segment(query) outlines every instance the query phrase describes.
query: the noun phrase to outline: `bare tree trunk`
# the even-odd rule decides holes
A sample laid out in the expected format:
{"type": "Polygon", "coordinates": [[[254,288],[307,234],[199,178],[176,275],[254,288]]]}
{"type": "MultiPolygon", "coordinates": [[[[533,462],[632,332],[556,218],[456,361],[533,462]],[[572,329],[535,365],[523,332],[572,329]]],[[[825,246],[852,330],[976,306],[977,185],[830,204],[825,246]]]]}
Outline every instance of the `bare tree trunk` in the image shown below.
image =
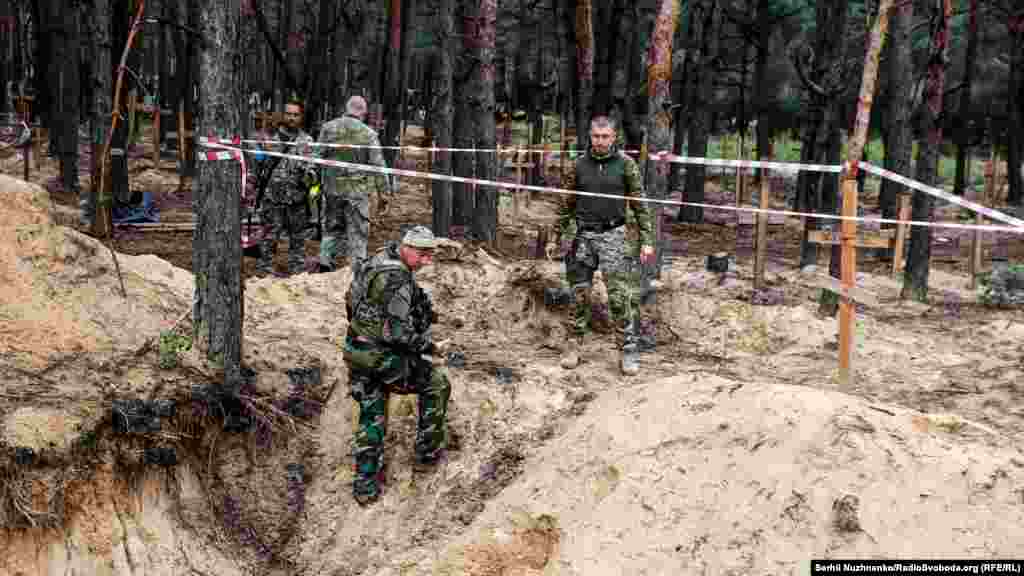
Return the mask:
{"type": "Polygon", "coordinates": [[[968,40],[964,58],[964,78],[959,105],[959,111],[954,121],[956,125],[955,134],[957,149],[954,194],[963,196],[968,184],[967,180],[969,152],[971,138],[973,131],[969,123],[972,100],[971,93],[973,83],[975,63],[978,47],[978,28],[977,24],[978,8],[978,0],[970,0],[968,23],[968,40]]]}
{"type": "MultiPolygon", "coordinates": [[[[682,53],[678,64],[673,56],[673,81],[671,85],[673,92],[672,101],[675,105],[673,115],[673,133],[672,154],[682,155],[687,130],[688,114],[689,109],[686,105],[687,85],[689,76],[687,62],[689,51],[685,32],[690,26],[677,25],[675,43],[679,45],[682,53]]],[[[681,188],[683,177],[683,165],[676,163],[670,163],[667,190],[668,197],[681,188]]],[[[693,9],[688,9],[685,13],[688,18],[693,19],[693,9]]],[[[635,46],[639,34],[633,34],[635,46]]]]}
{"type": "Polygon", "coordinates": [[[95,92],[91,114],[91,124],[93,167],[91,181],[91,197],[85,200],[91,204],[83,208],[84,215],[93,221],[84,223],[93,225],[94,231],[106,230],[110,223],[106,221],[109,214],[108,207],[111,201],[109,175],[101,177],[100,171],[106,169],[107,164],[102,157],[103,147],[108,138],[110,126],[110,113],[112,109],[111,42],[111,17],[109,0],[93,0],[91,40],[93,44],[92,73],[96,81],[95,92]],[[106,189],[100,190],[102,184],[106,189]]]}
{"type": "MultiPolygon", "coordinates": [[[[714,3],[705,3],[699,17],[696,13],[692,22],[695,27],[695,41],[700,44],[698,49],[694,50],[692,75],[693,97],[688,106],[690,120],[688,139],[688,155],[697,156],[706,156],[708,139],[712,117],[712,110],[702,104],[711,100],[713,84],[710,80],[718,49],[720,11],[714,3]]],[[[705,174],[704,166],[692,165],[687,167],[685,191],[686,201],[700,203],[704,202],[705,174]]],[[[680,209],[679,220],[696,223],[703,222],[703,210],[699,207],[688,206],[680,209]]]]}
{"type": "MultiPolygon", "coordinates": [[[[671,89],[673,44],[680,8],[678,0],[661,0],[651,41],[650,59],[648,63],[648,95],[649,99],[647,129],[649,150],[660,152],[669,150],[672,144],[672,117],[665,104],[671,101],[671,89]]],[[[647,196],[660,199],[668,196],[667,184],[668,164],[658,161],[648,175],[649,188],[647,196]]],[[[662,261],[662,205],[658,204],[654,209],[656,234],[658,240],[656,269],[660,277],[662,261]]]]}
{"type": "MultiPolygon", "coordinates": [[[[128,143],[128,126],[126,121],[119,121],[115,128],[110,150],[110,163],[111,189],[113,206],[129,203],[130,198],[129,179],[126,150],[128,143]]],[[[112,3],[111,26],[113,45],[119,49],[126,44],[129,33],[130,19],[129,0],[114,0],[112,3]]],[[[114,103],[122,113],[127,114],[127,88],[120,93],[120,102],[114,103]]],[[[107,74],[112,77],[116,77],[117,71],[114,65],[107,74]]],[[[112,108],[108,108],[106,112],[108,118],[112,108]]]]}
{"type": "Polygon", "coordinates": [[[1009,187],[1007,203],[1013,205],[1021,205],[1024,201],[1024,179],[1021,174],[1021,167],[1024,162],[1024,94],[1024,9],[1018,8],[1018,12],[1011,18],[1010,33],[1010,46],[1011,62],[1010,69],[1008,107],[1009,125],[1007,131],[1007,161],[1008,169],[1007,173],[1009,187]]]}
{"type": "MultiPolygon", "coordinates": [[[[496,146],[495,119],[495,98],[494,94],[497,0],[479,0],[478,22],[477,27],[478,32],[477,67],[472,105],[473,114],[476,120],[477,147],[483,150],[476,155],[477,178],[485,180],[496,180],[497,172],[496,155],[489,151],[496,146]]],[[[493,245],[496,239],[498,219],[498,190],[491,186],[478,186],[472,227],[475,239],[493,245]]]]}
{"type": "Polygon", "coordinates": [[[576,62],[577,66],[576,87],[576,133],[578,149],[585,150],[589,144],[589,124],[592,112],[594,57],[593,15],[592,0],[576,0],[576,62]]]}
{"type": "MultiPolygon", "coordinates": [[[[454,147],[462,149],[475,147],[473,112],[470,107],[470,81],[474,68],[471,62],[475,49],[475,20],[469,16],[475,13],[474,0],[455,0],[459,9],[458,12],[464,22],[462,49],[454,51],[457,55],[453,61],[455,76],[453,85],[454,111],[453,131],[454,147]]],[[[460,182],[452,182],[452,217],[454,226],[466,226],[471,223],[476,202],[471,186],[460,182]]],[[[452,158],[453,175],[465,178],[474,177],[474,154],[467,152],[455,152],[452,158]]]]}
{"type": "MultiPolygon", "coordinates": [[[[537,10],[542,11],[537,23],[537,54],[534,60],[533,83],[530,101],[530,121],[532,125],[532,138],[531,145],[535,148],[542,147],[544,140],[544,128],[545,98],[548,88],[544,86],[545,66],[545,55],[544,44],[547,17],[545,8],[538,3],[537,10]]],[[[530,185],[538,186],[543,184],[545,158],[542,153],[529,154],[528,160],[532,165],[529,171],[528,181],[530,185]]]]}
{"type": "MultiPolygon", "coordinates": [[[[193,266],[195,273],[195,289],[193,315],[195,343],[210,361],[223,369],[225,391],[237,393],[241,380],[243,301],[241,270],[240,165],[234,161],[201,162],[194,186],[196,226],[193,241],[193,266]]],[[[200,114],[197,120],[197,133],[225,139],[240,133],[242,121],[237,103],[241,100],[242,60],[237,58],[223,58],[224,53],[238,53],[241,33],[240,0],[203,0],[201,30],[205,40],[200,55],[202,84],[200,114]]]]}
{"type": "MultiPolygon", "coordinates": [[[[941,120],[945,80],[945,65],[949,48],[950,22],[952,10],[952,0],[943,0],[942,7],[943,13],[935,20],[937,24],[932,32],[932,40],[928,68],[927,84],[925,90],[924,127],[927,131],[927,139],[920,147],[916,170],[916,180],[929,185],[936,185],[938,178],[938,160],[941,153],[942,139],[942,125],[941,120]]],[[[931,227],[914,226],[912,230],[901,298],[910,298],[922,302],[927,302],[930,263],[931,227]]],[[[911,218],[916,221],[930,221],[935,198],[917,191],[913,197],[911,218]]]]}
{"type": "MultiPolygon", "coordinates": [[[[772,27],[770,11],[770,0],[758,0],[757,17],[758,42],[756,48],[756,61],[754,79],[754,87],[755,91],[754,104],[757,121],[756,132],[756,139],[758,151],[758,160],[767,160],[770,144],[770,139],[767,102],[769,98],[767,93],[768,87],[766,81],[767,65],[770,49],[770,43],[772,27]]],[[[762,173],[757,170],[759,180],[762,173]]],[[[743,126],[740,130],[745,130],[747,126],[743,126]]]]}
{"type": "Polygon", "coordinates": [[[66,7],[58,13],[63,20],[62,57],[58,60],[60,64],[61,86],[59,120],[61,128],[61,147],[60,151],[63,189],[77,198],[80,192],[78,168],[78,156],[80,108],[80,65],[81,55],[80,26],[80,11],[85,9],[78,5],[66,7]]]}
{"type": "MultiPolygon", "coordinates": [[[[433,141],[437,147],[446,148],[452,147],[453,93],[453,66],[455,30],[454,25],[455,0],[439,0],[438,12],[435,24],[435,39],[437,47],[437,56],[433,80],[432,101],[430,105],[433,141]]],[[[432,183],[433,213],[433,230],[436,235],[449,236],[452,223],[452,182],[435,180],[432,183]]],[[[449,176],[452,167],[451,152],[444,150],[436,153],[433,161],[432,172],[449,176]]]]}
{"type": "MultiPolygon", "coordinates": [[[[909,175],[913,143],[913,133],[911,123],[913,91],[913,83],[904,81],[912,74],[913,68],[911,34],[913,22],[913,2],[898,2],[893,9],[888,48],[887,75],[890,94],[886,104],[888,108],[884,168],[902,175],[909,175]]],[[[885,178],[881,184],[879,201],[883,218],[892,219],[897,216],[897,195],[903,186],[885,178]]]]}
{"type": "MultiPolygon", "coordinates": [[[[383,95],[384,112],[386,117],[384,136],[381,143],[385,146],[397,146],[399,115],[398,110],[401,101],[399,91],[401,86],[402,66],[401,55],[402,33],[402,8],[403,0],[390,0],[390,9],[388,19],[388,42],[387,46],[386,89],[383,95]]],[[[384,155],[392,167],[397,156],[396,151],[385,149],[384,155]]]]}

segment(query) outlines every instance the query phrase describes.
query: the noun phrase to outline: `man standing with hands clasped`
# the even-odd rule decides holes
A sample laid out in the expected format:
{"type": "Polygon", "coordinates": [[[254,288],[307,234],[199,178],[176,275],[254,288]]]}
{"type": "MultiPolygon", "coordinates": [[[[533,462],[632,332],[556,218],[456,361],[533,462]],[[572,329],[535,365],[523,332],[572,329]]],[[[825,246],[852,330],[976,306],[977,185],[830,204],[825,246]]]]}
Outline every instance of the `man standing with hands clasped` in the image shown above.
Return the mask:
{"type": "Polygon", "coordinates": [[[654,263],[654,227],[651,212],[646,203],[639,169],[635,161],[615,147],[616,129],[610,118],[599,115],[591,121],[590,150],[576,161],[576,189],[583,192],[612,196],[567,195],[560,210],[561,253],[565,263],[567,280],[573,294],[572,327],[574,338],[561,362],[563,368],[572,369],[578,366],[584,337],[589,332],[593,314],[592,291],[595,272],[601,270],[607,281],[610,313],[612,320],[624,322],[624,341],[621,349],[620,368],[625,376],[639,373],[639,351],[641,338],[654,339],[653,327],[641,301],[641,275],[636,260],[643,266],[654,263]]]}

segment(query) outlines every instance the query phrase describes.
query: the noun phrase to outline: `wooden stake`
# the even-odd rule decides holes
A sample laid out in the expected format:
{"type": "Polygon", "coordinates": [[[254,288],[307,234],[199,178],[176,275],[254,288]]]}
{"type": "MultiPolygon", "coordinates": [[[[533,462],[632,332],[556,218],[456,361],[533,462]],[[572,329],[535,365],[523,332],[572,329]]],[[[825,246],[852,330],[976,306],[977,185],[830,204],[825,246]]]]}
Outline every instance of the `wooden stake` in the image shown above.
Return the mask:
{"type": "MultiPolygon", "coordinates": [[[[978,276],[981,272],[983,255],[982,248],[983,248],[981,231],[975,230],[972,237],[972,245],[970,261],[970,273],[971,277],[970,286],[972,290],[977,288],[978,282],[978,276]]],[[[993,146],[989,161],[985,169],[985,184],[982,197],[978,199],[978,203],[986,206],[992,196],[996,180],[998,176],[998,170],[997,163],[998,157],[995,152],[995,147],[993,146]]],[[[984,224],[984,217],[980,214],[976,214],[976,223],[980,225],[984,224]]]]}
{"type": "Polygon", "coordinates": [[[903,255],[906,238],[909,225],[902,223],[910,220],[910,196],[906,194],[900,194],[897,201],[898,211],[897,219],[901,222],[897,225],[895,238],[893,242],[894,254],[893,252],[892,275],[894,279],[903,267],[903,255]]]}
{"type": "Polygon", "coordinates": [[[158,169],[160,162],[160,133],[161,111],[156,98],[154,100],[153,129],[153,155],[154,169],[158,169]]]}
{"type": "MultiPolygon", "coordinates": [[[[178,142],[178,160],[182,168],[183,168],[185,161],[185,127],[184,104],[184,100],[180,100],[178,107],[178,130],[177,134],[178,142]]],[[[179,169],[179,174],[182,173],[180,167],[179,169]]]]}
{"type": "MultiPolygon", "coordinates": [[[[842,252],[841,265],[841,283],[843,290],[839,296],[839,348],[839,377],[840,383],[845,385],[850,383],[853,329],[855,318],[854,305],[849,296],[849,291],[854,287],[856,272],[856,250],[855,245],[857,224],[855,220],[848,219],[841,222],[841,248],[842,252]]],[[[842,183],[842,215],[847,218],[857,217],[857,183],[855,178],[846,177],[842,183]]]]}
{"type": "MultiPolygon", "coordinates": [[[[764,212],[757,213],[755,248],[756,246],[754,288],[759,289],[763,287],[764,277],[765,262],[767,254],[767,230],[769,215],[764,212]]],[[[770,205],[769,200],[770,188],[767,176],[767,171],[763,170],[761,176],[760,199],[759,205],[762,210],[767,210],[770,205]]]]}

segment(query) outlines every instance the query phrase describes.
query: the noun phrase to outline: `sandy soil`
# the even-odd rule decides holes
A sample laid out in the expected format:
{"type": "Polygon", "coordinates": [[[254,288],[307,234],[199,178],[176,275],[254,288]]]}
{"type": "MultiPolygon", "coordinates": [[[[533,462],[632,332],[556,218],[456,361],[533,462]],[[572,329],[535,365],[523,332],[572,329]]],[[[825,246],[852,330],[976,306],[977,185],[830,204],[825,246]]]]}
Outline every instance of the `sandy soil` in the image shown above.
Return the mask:
{"type": "MultiPolygon", "coordinates": [[[[150,342],[181,320],[191,304],[192,275],[155,256],[118,256],[130,298],[122,300],[107,249],[92,239],[56,224],[68,199],[0,177],[0,188],[9,200],[0,207],[0,367],[6,383],[0,399],[0,447],[9,459],[22,447],[42,455],[29,469],[31,493],[16,500],[63,517],[59,527],[0,529],[0,573],[225,574],[537,575],[542,574],[802,574],[810,557],[1020,557],[1024,552],[1024,410],[1022,406],[1024,311],[989,309],[976,304],[960,263],[934,266],[930,304],[902,303],[883,263],[864,266],[857,283],[878,301],[858,308],[853,383],[837,381],[836,321],[818,316],[813,276],[778,260],[769,267],[768,288],[779,295],[777,306],[753,303],[750,262],[741,257],[736,273],[723,277],[704,271],[704,256],[735,240],[734,228],[710,225],[672,227],[688,252],[673,254],[658,296],[658,348],[643,356],[641,376],[623,379],[616,370],[619,334],[598,334],[586,341],[581,367],[565,372],[557,363],[566,338],[566,309],[544,309],[540,288],[558,282],[558,264],[513,258],[532,230],[510,217],[505,255],[468,245],[450,248],[419,276],[439,310],[438,334],[452,338],[465,366],[452,368],[451,451],[435,471],[415,474],[410,466],[416,409],[413,397],[392,397],[385,494],[373,509],[360,509],[351,499],[353,409],[336,343],[346,329],[342,304],[350,272],[246,281],[245,362],[258,373],[257,388],[270,393],[288,388],[287,369],[314,363],[324,370],[315,417],[264,439],[257,430],[232,434],[205,420],[193,431],[179,414],[172,429],[197,436],[179,465],[165,469],[125,467],[123,461],[142,441],[110,435],[108,400],[120,396],[160,397],[209,376],[199,357],[183,353],[179,369],[161,369],[150,342]],[[87,440],[100,447],[86,459],[77,450],[87,440]]],[[[428,222],[428,202],[416,182],[403,184],[403,202],[378,225],[371,244],[379,244],[403,222],[428,222]]],[[[173,261],[187,253],[185,237],[166,235],[119,239],[118,248],[161,249],[173,261]]],[[[527,216],[551,223],[542,201],[533,203],[527,216]]],[[[786,225],[772,232],[775,241],[796,236],[786,225]]],[[[9,518],[11,496],[0,493],[0,510],[9,518]]],[[[782,254],[795,262],[792,243],[782,254]]]]}

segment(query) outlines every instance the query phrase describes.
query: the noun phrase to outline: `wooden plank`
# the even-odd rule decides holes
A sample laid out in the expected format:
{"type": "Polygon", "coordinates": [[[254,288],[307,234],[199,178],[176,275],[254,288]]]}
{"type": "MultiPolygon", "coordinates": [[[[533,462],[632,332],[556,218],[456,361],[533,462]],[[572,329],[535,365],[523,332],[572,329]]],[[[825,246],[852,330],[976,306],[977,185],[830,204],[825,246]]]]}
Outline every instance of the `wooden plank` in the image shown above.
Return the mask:
{"type": "MultiPolygon", "coordinates": [[[[977,288],[983,258],[982,249],[983,245],[981,231],[975,230],[972,236],[972,247],[969,265],[970,271],[970,286],[972,290],[977,288]]],[[[996,165],[998,157],[995,152],[995,147],[993,146],[990,159],[985,168],[985,186],[983,192],[983,196],[980,200],[979,204],[986,205],[992,196],[995,183],[998,176],[998,169],[996,165]]],[[[976,224],[981,225],[985,223],[984,217],[980,214],[976,214],[976,224]]]]}
{"type": "MultiPolygon", "coordinates": [[[[908,225],[902,223],[897,225],[895,238],[893,244],[894,251],[893,260],[892,275],[894,278],[903,267],[903,255],[905,242],[908,229],[908,225]]],[[[897,219],[902,222],[909,221],[911,212],[910,196],[906,194],[900,194],[897,201],[898,211],[897,219]]]]}
{"type": "MultiPolygon", "coordinates": [[[[857,233],[854,245],[859,248],[890,248],[897,231],[889,229],[878,231],[861,231],[857,233]]],[[[812,243],[830,245],[841,244],[841,240],[834,232],[827,230],[814,230],[808,232],[808,241],[812,243]]]]}

